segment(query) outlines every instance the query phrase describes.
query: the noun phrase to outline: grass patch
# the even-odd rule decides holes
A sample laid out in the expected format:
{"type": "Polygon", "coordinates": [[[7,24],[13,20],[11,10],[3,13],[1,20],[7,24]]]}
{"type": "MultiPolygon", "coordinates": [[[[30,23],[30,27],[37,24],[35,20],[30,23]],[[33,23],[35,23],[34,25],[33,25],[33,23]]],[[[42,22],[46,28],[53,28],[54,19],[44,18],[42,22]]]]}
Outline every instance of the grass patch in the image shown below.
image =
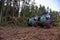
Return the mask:
{"type": "Polygon", "coordinates": [[[58,22],[58,26],[60,26],[60,16],[58,16],[57,19],[58,22]]]}

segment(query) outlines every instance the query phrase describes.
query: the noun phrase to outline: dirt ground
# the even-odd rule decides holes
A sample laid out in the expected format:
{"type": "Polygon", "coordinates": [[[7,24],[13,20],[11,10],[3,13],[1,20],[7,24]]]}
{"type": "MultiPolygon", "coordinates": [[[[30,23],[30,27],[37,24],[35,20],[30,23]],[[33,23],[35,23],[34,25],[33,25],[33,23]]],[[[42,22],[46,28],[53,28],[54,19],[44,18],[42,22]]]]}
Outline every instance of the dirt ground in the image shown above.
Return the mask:
{"type": "Polygon", "coordinates": [[[14,28],[8,27],[1,27],[0,30],[0,37],[4,38],[1,40],[60,40],[60,28],[54,28],[46,29],[38,27],[12,27],[14,28]]]}

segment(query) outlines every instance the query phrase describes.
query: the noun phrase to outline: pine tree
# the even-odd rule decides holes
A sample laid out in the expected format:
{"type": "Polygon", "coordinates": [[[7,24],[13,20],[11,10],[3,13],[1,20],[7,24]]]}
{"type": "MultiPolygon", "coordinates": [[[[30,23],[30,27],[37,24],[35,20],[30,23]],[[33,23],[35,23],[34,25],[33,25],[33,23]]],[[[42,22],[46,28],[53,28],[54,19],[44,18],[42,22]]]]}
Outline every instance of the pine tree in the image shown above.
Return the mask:
{"type": "Polygon", "coordinates": [[[45,7],[40,5],[38,12],[38,16],[42,16],[40,15],[45,12],[45,10],[46,12],[45,7]]]}

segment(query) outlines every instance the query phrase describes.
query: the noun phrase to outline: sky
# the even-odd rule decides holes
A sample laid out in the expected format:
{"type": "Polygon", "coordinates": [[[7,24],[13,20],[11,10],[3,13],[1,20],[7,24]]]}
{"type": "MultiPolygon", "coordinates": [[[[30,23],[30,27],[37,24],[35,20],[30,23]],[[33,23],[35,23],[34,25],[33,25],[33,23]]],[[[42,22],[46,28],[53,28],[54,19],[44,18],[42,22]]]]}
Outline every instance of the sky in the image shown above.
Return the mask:
{"type": "Polygon", "coordinates": [[[35,0],[37,6],[39,7],[41,3],[42,7],[44,5],[46,9],[48,7],[55,11],[60,11],[60,0],[35,0]]]}

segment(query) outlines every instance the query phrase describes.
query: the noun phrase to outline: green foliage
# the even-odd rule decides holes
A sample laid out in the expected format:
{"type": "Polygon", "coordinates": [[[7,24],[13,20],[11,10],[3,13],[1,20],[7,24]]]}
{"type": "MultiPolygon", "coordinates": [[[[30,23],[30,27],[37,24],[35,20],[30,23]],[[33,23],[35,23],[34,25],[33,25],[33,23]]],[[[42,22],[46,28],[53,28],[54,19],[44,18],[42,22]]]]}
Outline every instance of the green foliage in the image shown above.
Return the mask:
{"type": "MultiPolygon", "coordinates": [[[[35,10],[33,5],[32,5],[31,12],[30,12],[29,6],[28,7],[26,7],[22,10],[22,12],[21,12],[21,18],[19,18],[20,20],[17,19],[18,16],[18,10],[16,10],[14,7],[11,7],[11,5],[8,4],[9,2],[11,2],[11,0],[10,1],[8,1],[8,3],[7,3],[8,5],[7,6],[1,5],[1,8],[0,9],[2,9],[2,17],[1,17],[1,22],[6,24],[6,22],[8,22],[8,20],[10,20],[10,17],[12,17],[13,20],[13,16],[16,17],[17,20],[19,22],[19,21],[22,21],[20,22],[21,24],[23,23],[26,24],[26,20],[27,18],[31,18],[33,15],[38,15],[38,16],[41,16],[42,13],[44,13],[46,11],[45,7],[40,5],[39,9],[37,6],[35,10]],[[23,22],[23,21],[25,21],[23,22]],[[8,17],[9,17],[9,18],[8,17]],[[22,23],[21,22],[22,22],[22,23]]],[[[53,12],[51,11],[51,14],[56,18],[57,17],[57,15],[55,11],[53,12]]],[[[18,2],[15,0],[15,2],[18,2]]],[[[0,10],[1,11],[1,10],[0,10]]]]}
{"type": "Polygon", "coordinates": [[[41,6],[40,7],[38,11],[38,16],[41,16],[42,13],[46,11],[44,6],[39,5],[41,6]]]}
{"type": "Polygon", "coordinates": [[[24,13],[25,17],[29,18],[31,15],[29,11],[29,7],[27,7],[24,9],[24,13]]]}
{"type": "Polygon", "coordinates": [[[58,26],[60,26],[60,16],[57,16],[58,26]]]}

